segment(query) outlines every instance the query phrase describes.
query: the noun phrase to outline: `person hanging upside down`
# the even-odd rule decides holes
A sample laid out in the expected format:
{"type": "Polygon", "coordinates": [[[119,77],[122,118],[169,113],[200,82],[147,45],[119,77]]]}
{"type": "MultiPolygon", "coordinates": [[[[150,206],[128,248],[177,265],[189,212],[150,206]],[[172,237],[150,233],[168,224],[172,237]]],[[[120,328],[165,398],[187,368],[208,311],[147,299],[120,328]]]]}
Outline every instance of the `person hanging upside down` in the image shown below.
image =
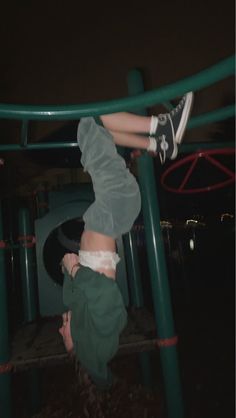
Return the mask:
{"type": "Polygon", "coordinates": [[[78,142],[81,152],[81,162],[84,168],[91,176],[95,195],[95,200],[83,215],[84,229],[81,238],[79,254],[68,253],[61,259],[64,273],[63,294],[64,305],[68,307],[68,312],[63,314],[63,323],[59,331],[63,338],[66,349],[70,354],[74,354],[81,365],[95,384],[101,387],[109,387],[112,383],[112,376],[108,367],[108,363],[117,352],[120,334],[126,324],[127,315],[121,293],[115,280],[116,274],[116,266],[120,259],[116,251],[116,239],[130,230],[141,209],[141,199],[138,183],[127,167],[124,160],[117,152],[116,145],[147,151],[155,155],[159,155],[162,163],[169,159],[174,160],[178,153],[178,146],[182,141],[190,114],[193,100],[193,92],[188,92],[181,100],[177,106],[169,113],[161,114],[157,116],[140,116],[124,112],[99,116],[103,126],[97,124],[93,117],[81,118],[78,128],[78,142]]]}

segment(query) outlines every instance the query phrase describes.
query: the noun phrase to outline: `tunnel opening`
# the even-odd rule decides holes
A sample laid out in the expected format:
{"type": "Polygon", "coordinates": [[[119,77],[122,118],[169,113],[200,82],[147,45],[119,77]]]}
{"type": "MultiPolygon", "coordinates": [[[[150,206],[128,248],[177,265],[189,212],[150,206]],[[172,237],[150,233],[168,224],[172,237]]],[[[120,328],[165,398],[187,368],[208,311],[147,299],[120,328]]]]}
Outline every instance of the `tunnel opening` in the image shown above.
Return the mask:
{"type": "Polygon", "coordinates": [[[49,235],[45,242],[43,250],[43,260],[45,268],[48,274],[51,278],[56,284],[63,285],[63,276],[60,263],[63,257],[66,253],[71,252],[78,253],[80,243],[80,239],[84,228],[84,223],[82,217],[69,220],[61,224],[52,231],[49,235]]]}

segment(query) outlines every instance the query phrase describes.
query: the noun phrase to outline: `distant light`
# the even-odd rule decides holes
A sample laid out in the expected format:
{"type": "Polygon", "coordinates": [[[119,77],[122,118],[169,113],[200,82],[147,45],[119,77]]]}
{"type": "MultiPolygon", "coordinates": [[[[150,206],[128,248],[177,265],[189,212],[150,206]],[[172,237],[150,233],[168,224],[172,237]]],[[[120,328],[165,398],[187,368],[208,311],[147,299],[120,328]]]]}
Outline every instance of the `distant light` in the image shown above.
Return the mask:
{"type": "Polygon", "coordinates": [[[171,222],[169,221],[164,221],[166,220],[162,221],[161,220],[160,224],[162,228],[167,228],[171,229],[173,226],[171,222]]]}
{"type": "Polygon", "coordinates": [[[226,213],[222,214],[220,219],[222,223],[225,219],[233,219],[234,217],[234,215],[229,213],[226,213]]]}
{"type": "Polygon", "coordinates": [[[187,220],[186,221],[186,225],[194,225],[198,224],[198,220],[193,219],[189,219],[187,220]]]}
{"type": "Polygon", "coordinates": [[[195,240],[191,239],[189,241],[189,246],[192,251],[193,251],[195,247],[194,241],[195,240]]]}

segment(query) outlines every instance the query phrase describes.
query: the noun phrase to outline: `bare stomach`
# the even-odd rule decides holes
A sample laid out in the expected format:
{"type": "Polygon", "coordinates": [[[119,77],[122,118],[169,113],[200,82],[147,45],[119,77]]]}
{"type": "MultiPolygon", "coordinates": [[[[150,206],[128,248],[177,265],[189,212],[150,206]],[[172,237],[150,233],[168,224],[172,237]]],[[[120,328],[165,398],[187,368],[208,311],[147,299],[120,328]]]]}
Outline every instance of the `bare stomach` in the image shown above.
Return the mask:
{"type": "MultiPolygon", "coordinates": [[[[116,250],[116,245],[115,240],[111,237],[92,231],[91,231],[85,230],[87,231],[84,231],[81,237],[80,248],[80,250],[85,251],[106,251],[115,252],[116,250]]],[[[107,277],[115,279],[116,271],[114,270],[100,268],[100,269],[95,270],[106,275],[107,277]]]]}

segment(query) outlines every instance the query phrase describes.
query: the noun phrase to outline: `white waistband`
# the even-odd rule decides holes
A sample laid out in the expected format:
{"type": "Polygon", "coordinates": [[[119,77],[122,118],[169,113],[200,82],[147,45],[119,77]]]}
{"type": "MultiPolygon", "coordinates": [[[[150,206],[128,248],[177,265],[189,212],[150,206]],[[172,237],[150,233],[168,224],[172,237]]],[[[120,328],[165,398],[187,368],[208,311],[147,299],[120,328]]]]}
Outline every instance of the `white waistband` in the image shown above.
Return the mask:
{"type": "Polygon", "coordinates": [[[108,251],[79,251],[79,263],[84,266],[88,267],[94,270],[101,269],[99,268],[110,269],[115,270],[117,265],[120,260],[120,258],[117,253],[108,251]]]}

